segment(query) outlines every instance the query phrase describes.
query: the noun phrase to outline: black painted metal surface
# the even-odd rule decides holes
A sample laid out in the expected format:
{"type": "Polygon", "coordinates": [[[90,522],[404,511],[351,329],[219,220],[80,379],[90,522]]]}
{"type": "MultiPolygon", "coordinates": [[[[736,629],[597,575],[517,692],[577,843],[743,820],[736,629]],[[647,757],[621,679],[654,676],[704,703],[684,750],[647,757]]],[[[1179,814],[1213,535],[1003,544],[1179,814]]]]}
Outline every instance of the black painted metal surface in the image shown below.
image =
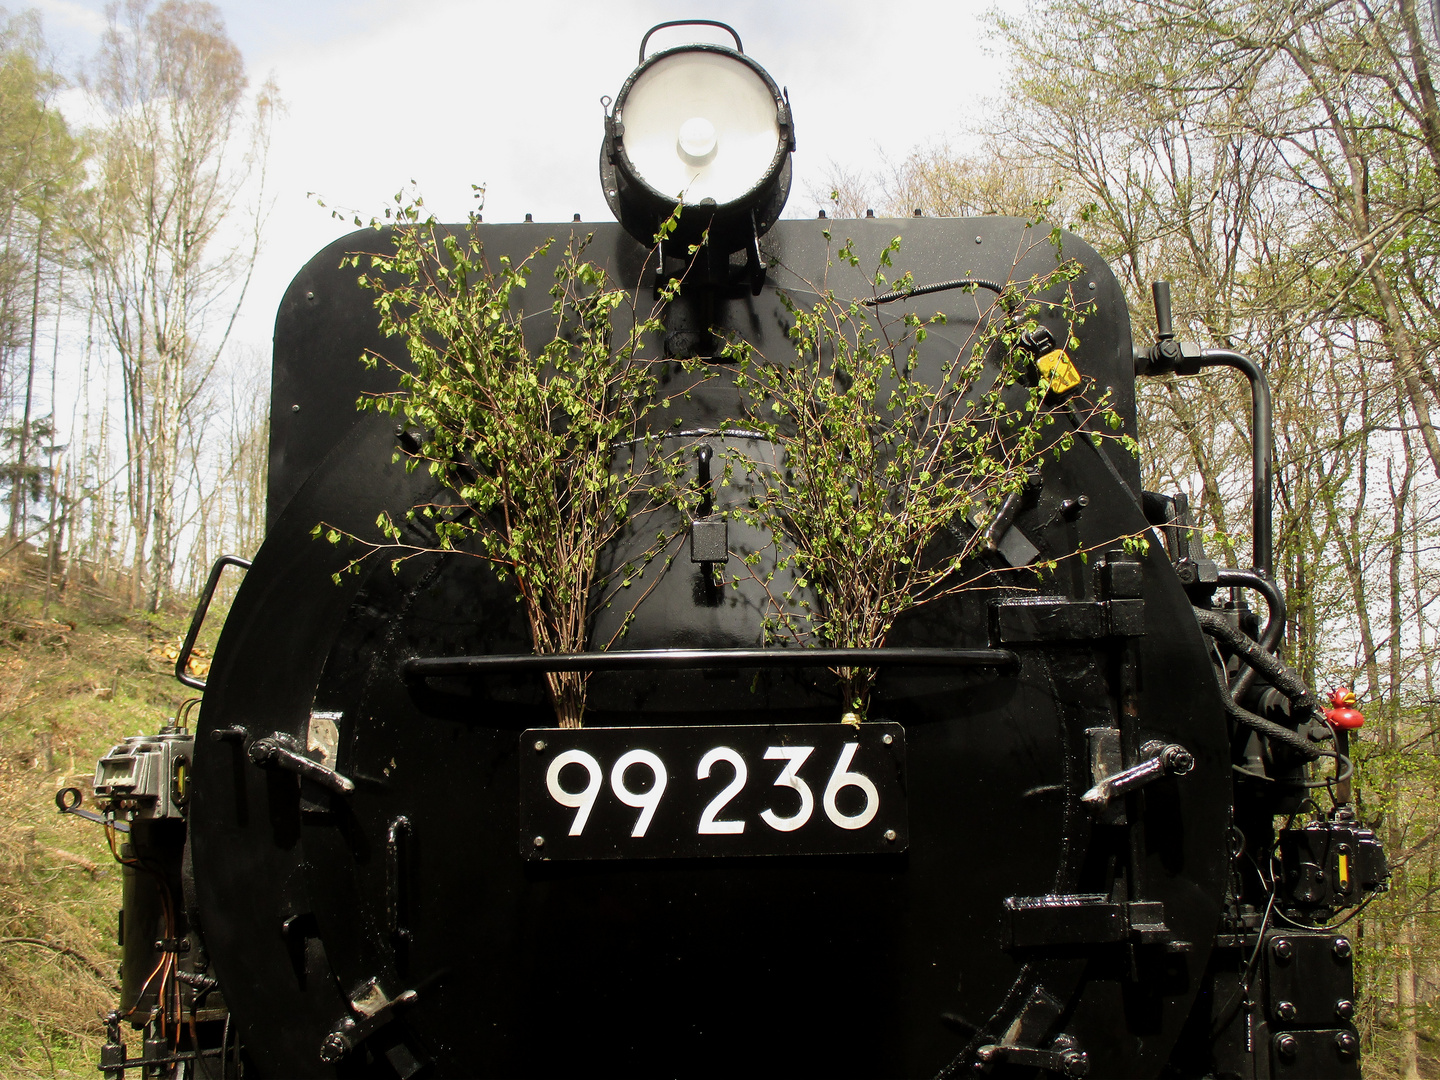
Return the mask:
{"type": "MultiPolygon", "coordinates": [[[[1007,639],[1016,667],[882,669],[871,714],[904,729],[908,847],[903,852],[537,862],[517,850],[524,732],[554,724],[540,677],[523,671],[449,671],[437,678],[405,678],[410,660],[529,652],[519,605],[478,559],[434,556],[331,581],[348,554],[308,535],[318,521],[358,532],[423,497],[426,479],[392,463],[393,431],[352,411],[356,395],[383,385],[355,361],[365,347],[380,347],[368,299],[337,266],[341,253],[378,240],[367,232],[333,244],[296,278],[277,321],[269,535],[234,603],[209,674],[191,814],[196,884],[206,939],[257,1076],[394,1075],[397,1061],[430,1061],[435,1075],[959,1075],[1017,1031],[1055,1061],[1084,1052],[1092,1076],[1157,1076],[1170,1054],[1202,981],[1228,878],[1229,757],[1224,708],[1190,604],[1160,548],[1095,572],[1115,538],[1144,531],[1134,458],[1078,438],[1073,452],[1045,460],[1042,484],[1014,524],[1046,558],[1093,547],[1092,560],[1067,559],[1049,576],[1001,574],[990,591],[967,593],[907,616],[890,641],[897,647],[990,650],[993,602],[1045,593],[1057,604],[1081,604],[1084,633],[1007,639]],[[1122,816],[1080,803],[1093,782],[1090,730],[1116,730],[1128,762],[1150,741],[1184,746],[1195,767],[1123,797],[1122,816]],[[1032,927],[1016,941],[1007,900],[1058,895],[1100,895],[1115,906],[1119,940],[1061,942],[1032,927]],[[324,755],[320,718],[337,733],[325,763],[355,783],[349,796],[249,758],[248,743],[270,737],[324,755]],[[238,727],[246,737],[210,742],[207,732],[238,727]]],[[[761,724],[838,726],[840,701],[828,674],[796,667],[747,672],[693,667],[592,674],[586,727],[729,727],[761,724]]],[[[903,234],[902,263],[922,283],[967,275],[1017,277],[1054,265],[1049,248],[1021,259],[1023,224],[1014,220],[833,222],[863,253],[903,234]]],[[[745,592],[721,605],[699,584],[708,566],[674,559],[636,613],[625,649],[752,649],[764,646],[760,599],[745,592]]],[[[1068,238],[1098,305],[1074,362],[1112,392],[1127,429],[1134,426],[1129,325],[1116,282],[1089,249],[1068,238]]],[[[773,287],[688,299],[670,325],[728,327],[780,356],[787,318],[773,287]]],[[[782,222],[767,237],[773,280],[799,293],[826,270],[822,223],[782,222]]],[[[694,391],[677,370],[670,388],[687,430],[704,430],[735,414],[738,394],[723,377],[694,391]]],[[[946,309],[952,323],[926,343],[932,358],[961,341],[978,299],[955,292],[925,297],[923,310],[946,309]]],[[[625,281],[644,256],[616,226],[600,226],[591,251],[625,281]]],[[[491,250],[523,254],[557,231],[553,225],[494,227],[491,250]]],[[[865,295],[857,275],[835,268],[829,287],[865,295]]],[[[732,545],[764,544],[731,523],[732,545]]],[[[774,450],[739,438],[757,458],[774,450]]],[[[748,497],[742,483],[720,498],[748,497]]]]}

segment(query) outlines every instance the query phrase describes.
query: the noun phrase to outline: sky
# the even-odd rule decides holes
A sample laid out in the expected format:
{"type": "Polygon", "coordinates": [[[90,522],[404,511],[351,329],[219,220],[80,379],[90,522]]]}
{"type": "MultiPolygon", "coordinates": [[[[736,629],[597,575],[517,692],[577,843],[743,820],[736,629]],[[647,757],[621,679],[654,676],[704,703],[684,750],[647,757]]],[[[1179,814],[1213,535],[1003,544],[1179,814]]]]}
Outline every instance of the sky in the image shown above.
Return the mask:
{"type": "MultiPolygon", "coordinates": [[[[484,184],[486,222],[520,221],[530,212],[536,221],[611,220],[600,190],[597,165],[602,132],[602,95],[614,96],[636,63],[642,34],[657,22],[687,17],[723,19],[738,31],[746,51],[789,91],[796,123],[795,179],[786,216],[813,216],[830,169],[873,170],[882,152],[899,158],[916,146],[943,139],[960,146],[1004,81],[1005,62],[984,18],[991,3],[934,2],[880,5],[852,0],[742,0],[705,4],[682,0],[619,0],[603,3],[575,0],[223,0],[218,4],[255,85],[273,76],[285,105],[275,124],[268,171],[269,208],[266,241],[236,334],[237,345],[268,351],[275,311],[289,281],[318,249],[349,229],[315,202],[354,209],[368,219],[412,180],[440,219],[461,220],[472,204],[471,184],[484,184]]],[[[63,69],[74,70],[94,53],[105,24],[105,0],[29,0],[42,14],[46,36],[63,69]]],[[[727,40],[722,31],[700,28],[659,31],[650,50],[688,40],[727,40]]]]}

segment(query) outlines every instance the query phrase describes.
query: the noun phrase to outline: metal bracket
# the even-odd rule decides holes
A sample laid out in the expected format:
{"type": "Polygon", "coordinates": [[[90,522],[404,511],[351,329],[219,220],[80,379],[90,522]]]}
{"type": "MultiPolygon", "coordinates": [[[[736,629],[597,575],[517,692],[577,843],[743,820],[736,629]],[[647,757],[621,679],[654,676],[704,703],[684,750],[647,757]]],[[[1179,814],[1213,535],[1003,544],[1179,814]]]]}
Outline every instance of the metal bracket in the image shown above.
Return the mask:
{"type": "Polygon", "coordinates": [[[752,295],[758,296],[763,290],[766,274],[766,268],[759,247],[759,230],[753,209],[750,214],[751,222],[750,235],[748,239],[745,271],[749,278],[752,295]]]}
{"type": "Polygon", "coordinates": [[[1144,600],[1127,598],[1098,601],[1076,601],[1065,597],[1041,596],[993,602],[990,606],[990,636],[993,644],[1011,644],[1094,640],[1109,637],[1131,637],[1144,635],[1144,600]]]}
{"type": "Polygon", "coordinates": [[[355,789],[354,783],[346,777],[286,745],[280,732],[254,740],[249,746],[248,755],[255,764],[263,766],[274,766],[310,779],[339,794],[350,795],[355,789]]]}
{"type": "Polygon", "coordinates": [[[1039,896],[1006,898],[1005,907],[1008,916],[1009,948],[1058,947],[1131,943],[1146,945],[1164,945],[1168,952],[1189,951],[1189,943],[1176,940],[1164,921],[1163,905],[1156,901],[1115,902],[1104,894],[1054,894],[1039,896]]]}
{"type": "Polygon", "coordinates": [[[714,515],[713,481],[711,471],[714,448],[708,443],[703,443],[696,449],[697,473],[695,484],[700,500],[690,534],[690,556],[693,564],[723,565],[728,559],[728,522],[722,517],[714,515]]]}
{"type": "Polygon", "coordinates": [[[65,787],[56,793],[55,800],[57,806],[62,814],[70,814],[98,824],[110,826],[121,832],[128,832],[132,829],[128,823],[87,810],[81,809],[80,804],[83,799],[83,793],[79,788],[65,787]]]}
{"type": "Polygon", "coordinates": [[[392,999],[386,997],[376,981],[372,979],[349,1002],[356,1015],[343,1017],[326,1036],[319,1051],[320,1060],[329,1065],[338,1065],[362,1042],[392,1019],[396,1011],[413,1003],[418,996],[414,989],[404,991],[392,999]]]}

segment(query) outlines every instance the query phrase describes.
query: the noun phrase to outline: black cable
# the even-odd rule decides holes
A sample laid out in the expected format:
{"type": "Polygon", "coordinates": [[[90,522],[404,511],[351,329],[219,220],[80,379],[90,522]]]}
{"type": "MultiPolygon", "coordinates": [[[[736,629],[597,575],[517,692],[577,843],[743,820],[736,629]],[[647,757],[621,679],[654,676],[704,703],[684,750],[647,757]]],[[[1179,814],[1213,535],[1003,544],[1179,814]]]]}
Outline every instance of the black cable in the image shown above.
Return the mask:
{"type": "Polygon", "coordinates": [[[1278,917],[1292,926],[1301,929],[1323,932],[1332,932],[1339,929],[1357,917],[1378,896],[1380,892],[1372,892],[1343,918],[1332,924],[1317,926],[1302,923],[1288,917],[1278,910],[1275,913],[1278,917]]]}
{"type": "Polygon", "coordinates": [[[1293,781],[1275,778],[1232,764],[1232,771],[1253,779],[1295,788],[1322,788],[1337,784],[1353,777],[1354,767],[1350,758],[1332,751],[1321,751],[1320,756],[1333,757],[1337,760],[1337,776],[1311,781],[1293,781]]]}
{"type": "Polygon", "coordinates": [[[1334,752],[1324,750],[1297,732],[1261,717],[1240,706],[1229,697],[1228,688],[1221,680],[1222,697],[1227,713],[1238,722],[1275,741],[1283,744],[1310,760],[1315,760],[1323,756],[1333,756],[1334,752]]]}
{"type": "MultiPolygon", "coordinates": [[[[1265,931],[1275,905],[1278,891],[1272,884],[1267,903],[1257,934],[1256,945],[1243,970],[1243,975],[1236,993],[1218,1013],[1223,1018],[1217,1023],[1213,1023],[1211,1029],[1212,1038],[1234,1018],[1235,1009],[1249,1000],[1250,984],[1254,974],[1254,969],[1264,942],[1265,931]]],[[[1261,884],[1264,885],[1264,875],[1260,874],[1261,884]]],[[[1257,874],[1260,869],[1256,863],[1257,874]]]]}
{"type": "Polygon", "coordinates": [[[968,278],[948,281],[921,286],[910,289],[900,289],[871,298],[861,299],[862,306],[875,306],[896,300],[925,295],[932,293],[967,287],[977,287],[984,288],[999,295],[1004,295],[1007,286],[983,279],[968,278]]]}

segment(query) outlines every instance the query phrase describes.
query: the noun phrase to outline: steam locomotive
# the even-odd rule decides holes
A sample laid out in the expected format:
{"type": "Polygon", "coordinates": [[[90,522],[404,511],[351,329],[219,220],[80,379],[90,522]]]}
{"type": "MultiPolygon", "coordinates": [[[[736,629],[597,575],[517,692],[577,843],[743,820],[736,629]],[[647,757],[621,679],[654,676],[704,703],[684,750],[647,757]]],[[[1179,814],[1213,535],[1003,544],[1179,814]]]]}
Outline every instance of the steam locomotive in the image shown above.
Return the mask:
{"type": "MultiPolygon", "coordinates": [[[[100,1064],[104,1077],[770,1076],[1359,1077],[1352,946],[1344,922],[1389,876],[1380,844],[1349,806],[1349,708],[1326,709],[1276,655],[1287,612],[1271,573],[1269,395],[1262,369],[1244,356],[1181,343],[1171,330],[1168,285],[1155,285],[1158,341],[1135,348],[1125,298],[1107,264],[1076,235],[1060,236],[1091,316],[1066,353],[1077,385],[1050,391],[1075,442],[986,520],[955,525],[984,533],[973,571],[988,583],[902,616],[882,650],[848,658],[879,670],[868,718],[843,724],[832,669],[845,651],[786,647],[768,639],[755,575],[707,589],[755,538],[736,509],[757,494],[740,475],[721,486],[697,459],[688,482],[714,486],[712,512],[690,524],[683,555],[649,567],[618,649],[559,656],[534,652],[511,582],[482,560],[440,553],[338,577],[348,553],[311,536],[318,522],[357,534],[434,496],[428,474],[403,465],[415,436],[354,403],[394,388],[394,374],[356,361],[385,349],[372,299],[341,261],[378,243],[371,231],[336,240],[294,278],[276,318],[267,537],[252,562],[227,556],[210,575],[176,673],[204,696],[196,717],[120,743],[97,764],[93,811],[72,788],[58,802],[110,829],[124,867],[123,988],[100,1064]],[[1253,390],[1254,566],[1226,569],[1207,557],[1184,496],[1142,491],[1139,461],[1117,441],[1083,438],[1101,398],[1135,437],[1137,376],[1238,369],[1253,390]],[[225,567],[245,572],[204,680],[186,662],[225,567]],[[556,727],[542,675],[565,667],[590,673],[584,727],[556,727]],[[143,1055],[127,1052],[121,1025],[143,1030],[143,1055]]],[[[976,283],[1026,281],[1055,265],[1043,226],[1012,218],[784,219],[795,130],[788,94],[735,42],[685,45],[642,56],[607,113],[599,174],[616,223],[479,225],[487,256],[523,259],[555,237],[593,233],[586,256],[642,291],[682,276],[653,354],[702,363],[728,338],[783,356],[796,301],[824,277],[839,297],[874,298],[874,281],[832,257],[832,235],[879,252],[898,234],[914,284],[888,303],[946,317],[921,346],[920,361],[956,352],[990,313],[975,303],[976,283]],[[682,190],[677,229],[654,248],[682,190]]],[[[717,454],[778,455],[732,425],[740,403],[732,370],[716,358],[716,377],[673,393],[664,422],[717,454]]],[[[1070,335],[1040,318],[1036,364],[1070,335]]],[[[535,260],[537,279],[555,266],[563,242],[535,260]]]]}

